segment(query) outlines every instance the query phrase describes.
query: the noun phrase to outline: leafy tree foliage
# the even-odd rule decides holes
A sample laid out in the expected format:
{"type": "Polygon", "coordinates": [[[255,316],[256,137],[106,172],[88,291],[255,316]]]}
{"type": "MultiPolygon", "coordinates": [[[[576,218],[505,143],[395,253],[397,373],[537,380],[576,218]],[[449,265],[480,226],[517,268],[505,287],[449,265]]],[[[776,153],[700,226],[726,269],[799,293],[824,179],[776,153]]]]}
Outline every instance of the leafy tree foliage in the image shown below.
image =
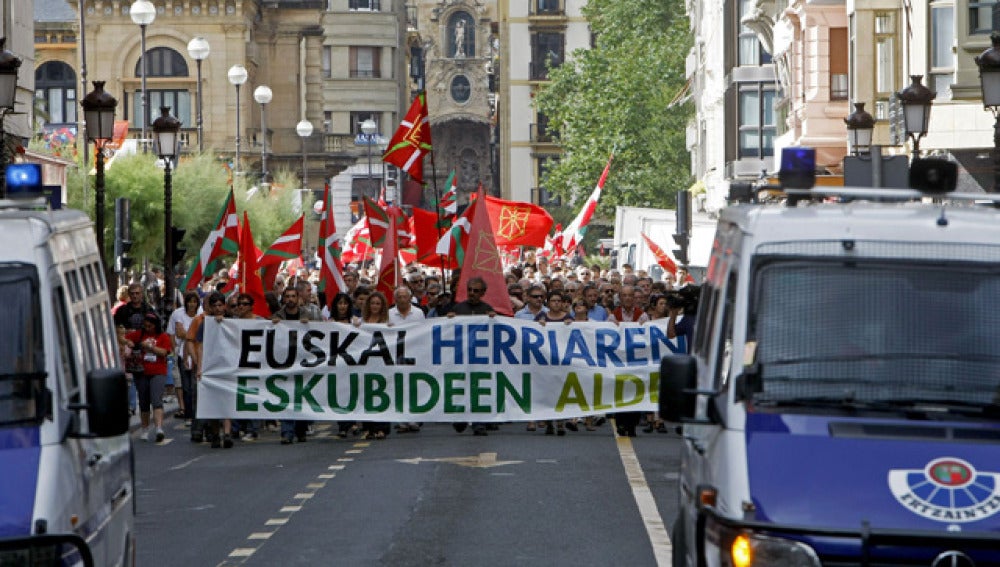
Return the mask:
{"type": "MultiPolygon", "coordinates": [[[[132,256],[140,262],[147,258],[153,265],[162,264],[164,253],[164,170],[156,165],[156,157],[141,154],[117,157],[105,173],[105,230],[106,258],[113,259],[114,229],[114,203],[117,196],[131,199],[132,256]]],[[[212,229],[230,188],[229,174],[223,163],[206,154],[183,157],[177,167],[172,170],[172,225],[187,230],[182,246],[189,250],[184,262],[191,262],[212,229]]],[[[291,174],[279,172],[273,189],[269,193],[249,192],[238,183],[235,192],[236,207],[241,219],[244,210],[248,212],[256,244],[263,251],[298,217],[292,210],[293,189],[299,185],[291,174]]],[[[94,176],[88,173],[94,168],[92,160],[90,165],[85,167],[78,162],[78,168],[67,177],[68,206],[86,211],[93,219],[95,206],[94,176]]]]}
{"type": "Polygon", "coordinates": [[[614,163],[597,212],[606,214],[617,205],[673,208],[677,191],[690,187],[689,156],[685,146],[685,131],[693,110],[691,103],[677,104],[675,100],[685,87],[685,59],[692,45],[683,0],[589,0],[585,11],[596,39],[594,48],[576,50],[568,61],[549,72],[551,82],[545,85],[535,99],[537,108],[549,118],[549,126],[564,151],[557,165],[550,168],[543,182],[546,189],[560,195],[577,209],[594,187],[610,154],[614,151],[614,163]]]}

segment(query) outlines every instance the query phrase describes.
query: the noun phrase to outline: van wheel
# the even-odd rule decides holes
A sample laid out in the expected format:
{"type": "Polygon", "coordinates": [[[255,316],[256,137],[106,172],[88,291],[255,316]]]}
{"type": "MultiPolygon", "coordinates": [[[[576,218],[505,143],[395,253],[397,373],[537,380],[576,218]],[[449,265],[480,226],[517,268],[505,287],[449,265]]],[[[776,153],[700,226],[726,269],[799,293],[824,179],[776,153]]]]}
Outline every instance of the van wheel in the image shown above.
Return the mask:
{"type": "Polygon", "coordinates": [[[682,515],[678,517],[674,523],[671,534],[672,548],[672,563],[673,567],[686,567],[687,563],[687,557],[686,540],[682,515]]]}

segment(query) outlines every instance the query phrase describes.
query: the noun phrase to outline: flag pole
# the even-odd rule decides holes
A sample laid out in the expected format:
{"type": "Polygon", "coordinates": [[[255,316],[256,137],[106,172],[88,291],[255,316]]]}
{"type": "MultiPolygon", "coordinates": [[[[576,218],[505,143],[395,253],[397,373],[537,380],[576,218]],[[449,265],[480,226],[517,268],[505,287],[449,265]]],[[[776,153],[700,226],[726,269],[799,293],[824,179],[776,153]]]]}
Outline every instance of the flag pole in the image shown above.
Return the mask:
{"type": "MultiPolygon", "coordinates": [[[[432,151],[430,152],[432,171],[432,187],[435,196],[437,220],[436,227],[439,241],[443,234],[443,228],[442,201],[442,196],[437,181],[435,156],[436,152],[432,151]]],[[[448,290],[448,282],[446,272],[446,260],[442,256],[440,259],[441,267],[440,265],[442,280],[442,290],[448,290]]],[[[448,258],[450,264],[450,254],[448,258]]]]}

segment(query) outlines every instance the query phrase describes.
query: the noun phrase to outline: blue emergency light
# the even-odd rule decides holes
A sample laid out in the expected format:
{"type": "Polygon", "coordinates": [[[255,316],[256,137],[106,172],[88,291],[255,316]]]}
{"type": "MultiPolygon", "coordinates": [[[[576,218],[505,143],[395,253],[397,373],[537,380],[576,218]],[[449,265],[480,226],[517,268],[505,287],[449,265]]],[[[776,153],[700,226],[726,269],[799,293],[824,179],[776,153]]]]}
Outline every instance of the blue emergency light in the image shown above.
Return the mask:
{"type": "Polygon", "coordinates": [[[16,163],[7,166],[5,172],[7,198],[21,198],[36,197],[42,195],[42,174],[40,164],[24,163],[16,163]]]}
{"type": "Polygon", "coordinates": [[[803,147],[790,147],[782,149],[779,178],[782,188],[801,189],[811,189],[815,184],[815,149],[803,147]]]}

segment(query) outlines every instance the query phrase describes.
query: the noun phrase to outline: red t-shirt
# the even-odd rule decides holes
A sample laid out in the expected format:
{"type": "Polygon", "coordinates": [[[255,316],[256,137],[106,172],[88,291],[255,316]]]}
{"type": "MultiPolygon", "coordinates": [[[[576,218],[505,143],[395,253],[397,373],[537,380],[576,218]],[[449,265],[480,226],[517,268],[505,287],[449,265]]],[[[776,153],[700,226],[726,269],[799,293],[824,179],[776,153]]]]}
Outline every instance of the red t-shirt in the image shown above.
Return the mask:
{"type": "Polygon", "coordinates": [[[165,333],[157,335],[148,335],[140,330],[136,330],[126,334],[125,339],[135,344],[137,349],[141,351],[144,374],[148,376],[159,375],[167,375],[167,369],[166,354],[162,356],[155,354],[150,351],[141,350],[140,343],[149,340],[153,340],[156,347],[166,349],[167,353],[171,352],[172,348],[172,341],[169,335],[165,333]]]}

